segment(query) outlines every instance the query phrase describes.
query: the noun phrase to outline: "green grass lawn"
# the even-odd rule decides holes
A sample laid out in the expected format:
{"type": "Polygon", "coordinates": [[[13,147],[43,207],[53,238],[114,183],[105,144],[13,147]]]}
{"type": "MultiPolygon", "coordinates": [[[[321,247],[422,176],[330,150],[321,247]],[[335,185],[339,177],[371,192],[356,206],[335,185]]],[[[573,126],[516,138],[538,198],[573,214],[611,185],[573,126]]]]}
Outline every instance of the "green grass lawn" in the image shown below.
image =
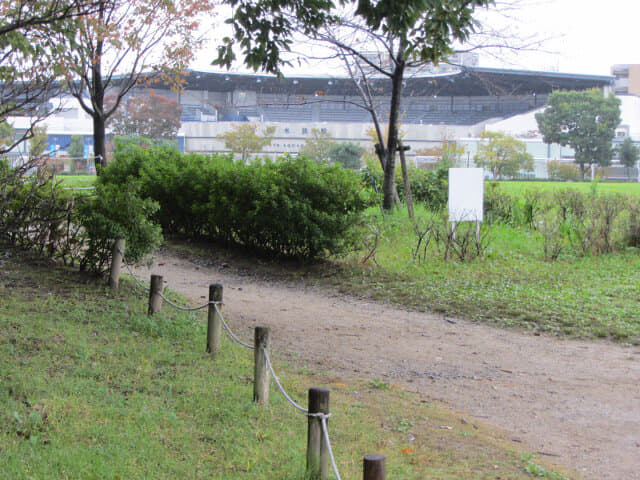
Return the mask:
{"type": "Polygon", "coordinates": [[[85,188],[92,187],[94,184],[96,179],[96,175],[59,175],[54,179],[62,183],[63,187],[70,188],[85,188]]]}
{"type": "MultiPolygon", "coordinates": [[[[21,258],[16,251],[3,249],[0,266],[0,478],[13,479],[128,479],[304,479],[307,419],[289,406],[273,387],[269,407],[258,406],[252,402],[252,352],[224,341],[219,355],[215,359],[205,354],[204,314],[183,313],[167,308],[153,318],[146,315],[146,295],[135,291],[133,283],[124,280],[119,294],[111,294],[102,284],[44,261],[21,258]]],[[[357,381],[309,371],[291,359],[286,363],[273,351],[275,366],[291,394],[303,404],[309,386],[328,386],[331,390],[331,437],[339,468],[344,479],[361,478],[362,455],[378,451],[387,455],[388,478],[407,479],[533,479],[531,464],[545,461],[520,454],[498,433],[480,425],[460,421],[460,415],[423,401],[420,397],[379,381],[357,381]]]]}
{"type": "Polygon", "coordinates": [[[640,183],[636,182],[598,182],[595,184],[592,182],[551,182],[503,181],[501,182],[486,182],[489,183],[498,183],[503,191],[510,194],[517,194],[529,190],[538,190],[544,192],[554,191],[560,189],[571,189],[586,193],[590,193],[595,186],[598,192],[607,193],[618,193],[632,195],[640,195],[640,183]]]}
{"type": "MultiPolygon", "coordinates": [[[[344,291],[418,309],[440,312],[504,326],[514,326],[537,332],[546,332],[560,335],[609,338],[626,343],[640,343],[640,251],[632,247],[612,254],[578,257],[567,254],[552,262],[544,259],[541,235],[537,232],[505,225],[492,225],[489,234],[489,246],[484,257],[466,262],[451,260],[445,261],[431,247],[423,261],[412,258],[418,239],[404,209],[385,219],[375,261],[362,262],[368,251],[364,249],[345,259],[336,259],[334,264],[338,267],[333,274],[324,275],[325,279],[344,291]]],[[[426,214],[418,209],[418,217],[426,214]]]]}

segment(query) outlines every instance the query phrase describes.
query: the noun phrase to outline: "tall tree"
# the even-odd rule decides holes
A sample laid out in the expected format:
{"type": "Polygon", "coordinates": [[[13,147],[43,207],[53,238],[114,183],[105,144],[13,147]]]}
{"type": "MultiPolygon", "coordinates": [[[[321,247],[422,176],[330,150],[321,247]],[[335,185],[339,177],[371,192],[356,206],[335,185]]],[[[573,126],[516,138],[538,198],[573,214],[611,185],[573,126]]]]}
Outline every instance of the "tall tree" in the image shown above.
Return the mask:
{"type": "Polygon", "coordinates": [[[612,143],[615,133],[615,128],[620,124],[620,101],[612,94],[606,97],[602,91],[597,89],[581,91],[557,91],[549,94],[547,106],[543,112],[536,114],[536,118],[540,132],[544,135],[544,141],[549,144],[556,143],[565,146],[570,146],[575,152],[575,161],[580,167],[582,181],[585,175],[585,166],[596,164],[602,166],[610,165],[613,152],[612,143]]]}
{"type": "Polygon", "coordinates": [[[265,147],[271,144],[275,131],[275,127],[267,127],[261,135],[257,132],[258,125],[247,123],[240,123],[220,136],[225,141],[225,147],[230,149],[233,153],[239,153],[243,162],[247,160],[250,153],[261,153],[265,147]]]}
{"type": "Polygon", "coordinates": [[[619,146],[618,151],[620,162],[626,167],[627,171],[627,177],[630,177],[629,173],[632,168],[636,167],[640,152],[637,146],[635,145],[630,137],[626,137],[622,144],[619,146]]]}
{"type": "Polygon", "coordinates": [[[305,139],[305,143],[299,153],[299,154],[319,162],[330,162],[330,151],[336,144],[331,134],[327,132],[324,132],[316,128],[312,128],[310,137],[305,139]]]}
{"type": "Polygon", "coordinates": [[[94,11],[97,2],[91,0],[17,0],[0,2],[0,122],[4,121],[10,116],[23,116],[31,118],[30,126],[25,133],[0,146],[0,154],[10,150],[18,144],[32,136],[34,132],[32,128],[52,112],[51,106],[46,105],[49,99],[60,92],[58,80],[62,78],[63,66],[60,60],[60,54],[64,48],[59,40],[60,36],[72,39],[77,28],[79,18],[94,11]]]}
{"type": "Polygon", "coordinates": [[[81,23],[73,42],[68,44],[67,54],[68,82],[70,90],[82,107],[93,119],[94,149],[97,164],[103,165],[105,156],[105,123],[114,113],[127,93],[135,86],[145,82],[163,81],[175,88],[180,88],[180,74],[185,70],[201,42],[196,36],[199,24],[195,17],[212,9],[212,0],[98,0],[97,12],[81,18],[81,23]],[[108,92],[114,95],[114,102],[107,107],[105,103],[105,96],[108,92]]]}
{"type": "Polygon", "coordinates": [[[342,142],[334,145],[329,152],[329,157],[333,163],[340,164],[345,168],[352,169],[357,169],[361,167],[361,159],[366,150],[359,145],[352,142],[342,142]]]}
{"type": "Polygon", "coordinates": [[[84,139],[82,135],[71,135],[71,142],[67,150],[68,155],[72,158],[72,165],[74,165],[75,161],[84,158],[84,139]]]}
{"type": "Polygon", "coordinates": [[[525,143],[513,137],[500,132],[494,132],[484,131],[481,137],[488,141],[479,145],[477,152],[474,158],[476,165],[489,169],[492,173],[494,180],[498,180],[505,177],[510,178],[516,178],[521,171],[533,171],[533,156],[527,152],[525,143]]]}
{"type": "MultiPolygon", "coordinates": [[[[139,95],[128,97],[116,112],[112,116],[108,124],[115,135],[136,135],[154,139],[160,139],[175,140],[176,136],[181,125],[182,108],[178,101],[156,93],[151,89],[147,95],[139,95]]],[[[113,95],[107,96],[106,103],[109,104],[113,95]]]]}
{"type": "Polygon", "coordinates": [[[48,136],[46,126],[42,125],[32,127],[33,135],[29,141],[29,157],[34,158],[41,157],[45,151],[48,144],[48,136]]]}
{"type": "Polygon", "coordinates": [[[234,8],[234,16],[228,21],[234,26],[234,36],[225,39],[224,45],[219,48],[218,64],[229,66],[235,57],[233,46],[239,43],[248,66],[278,73],[281,52],[290,51],[293,32],[299,32],[311,39],[321,41],[335,49],[335,54],[342,58],[363,99],[363,108],[370,112],[379,140],[377,153],[384,172],[383,209],[391,209],[397,196],[395,190],[395,156],[399,147],[398,128],[404,79],[407,72],[429,62],[437,64],[452,52],[455,42],[464,42],[474,30],[473,12],[476,8],[491,4],[493,0],[373,0],[345,1],[339,13],[330,1],[316,0],[227,0],[234,8]],[[380,112],[373,103],[373,91],[368,81],[372,72],[389,80],[390,100],[388,108],[380,112]],[[386,142],[382,130],[382,123],[387,123],[386,142]],[[381,113],[387,117],[381,119],[381,113]]]}

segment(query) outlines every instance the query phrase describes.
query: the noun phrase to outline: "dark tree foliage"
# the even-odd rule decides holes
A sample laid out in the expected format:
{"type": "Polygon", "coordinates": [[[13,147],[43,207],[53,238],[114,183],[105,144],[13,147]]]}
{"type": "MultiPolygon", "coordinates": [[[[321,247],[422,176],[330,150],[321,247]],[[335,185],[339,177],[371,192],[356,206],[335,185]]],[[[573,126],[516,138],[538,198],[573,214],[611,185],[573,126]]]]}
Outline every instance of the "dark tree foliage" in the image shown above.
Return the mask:
{"type": "Polygon", "coordinates": [[[549,97],[547,106],[543,112],[536,114],[539,129],[544,136],[545,143],[555,143],[573,148],[575,152],[575,162],[580,166],[581,174],[584,181],[585,166],[595,164],[602,166],[608,166],[611,162],[613,152],[612,143],[615,133],[615,128],[620,124],[620,101],[612,94],[606,98],[601,90],[593,89],[584,91],[555,91],[549,97]]]}
{"type": "MultiPolygon", "coordinates": [[[[117,135],[133,135],[146,137],[152,139],[161,139],[174,140],[181,125],[182,108],[177,100],[165,97],[150,90],[148,94],[128,98],[113,115],[110,120],[109,125],[113,133],[117,135]]],[[[112,100],[107,96],[104,103],[108,103],[112,100]]]]}
{"type": "Polygon", "coordinates": [[[621,164],[627,168],[627,175],[631,168],[636,166],[638,159],[640,153],[638,147],[635,145],[630,137],[626,137],[622,144],[618,147],[618,151],[619,157],[621,164]]]}

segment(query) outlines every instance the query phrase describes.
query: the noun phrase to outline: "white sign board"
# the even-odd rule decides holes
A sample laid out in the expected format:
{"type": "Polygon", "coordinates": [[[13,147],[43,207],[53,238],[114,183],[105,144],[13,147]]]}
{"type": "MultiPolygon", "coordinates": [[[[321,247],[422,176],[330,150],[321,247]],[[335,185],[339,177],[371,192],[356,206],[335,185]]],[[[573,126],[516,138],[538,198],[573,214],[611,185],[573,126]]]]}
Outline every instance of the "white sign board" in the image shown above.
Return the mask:
{"type": "Polygon", "coordinates": [[[449,168],[449,196],[448,200],[449,218],[450,222],[461,222],[466,221],[481,222],[483,218],[484,171],[484,168],[449,168]]]}

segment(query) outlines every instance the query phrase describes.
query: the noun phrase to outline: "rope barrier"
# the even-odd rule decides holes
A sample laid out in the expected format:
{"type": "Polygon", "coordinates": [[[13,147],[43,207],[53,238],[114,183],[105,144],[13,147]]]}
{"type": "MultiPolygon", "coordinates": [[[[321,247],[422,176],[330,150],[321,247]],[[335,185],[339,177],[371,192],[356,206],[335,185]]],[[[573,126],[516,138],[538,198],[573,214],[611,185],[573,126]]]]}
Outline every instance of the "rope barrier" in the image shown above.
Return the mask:
{"type": "Polygon", "coordinates": [[[121,255],[122,255],[123,259],[122,263],[125,267],[129,273],[129,275],[133,278],[135,283],[142,288],[147,291],[151,289],[145,285],[139,280],[126,262],[124,262],[124,253],[120,250],[118,250],[121,255]]]}
{"type": "Polygon", "coordinates": [[[251,349],[255,349],[255,347],[246,343],[242,342],[231,330],[225,321],[216,303],[214,303],[214,306],[218,315],[219,315],[221,322],[227,332],[235,342],[247,348],[251,349]]]}
{"type": "Polygon", "coordinates": [[[267,366],[272,375],[273,378],[278,388],[287,401],[295,408],[303,413],[308,414],[308,410],[302,407],[293,400],[287,393],[282,386],[277,375],[276,374],[271,363],[267,350],[263,348],[262,350],[265,356],[267,366]]]}
{"type": "Polygon", "coordinates": [[[312,415],[320,418],[324,437],[327,448],[331,462],[332,467],[337,480],[341,480],[341,477],[338,471],[335,459],[333,454],[329,436],[327,420],[331,415],[319,414],[314,414],[312,415]]]}
{"type": "MultiPolygon", "coordinates": [[[[309,417],[320,418],[323,436],[336,480],[342,480],[337,467],[330,440],[327,421],[331,416],[331,414],[317,413],[309,413],[309,411],[295,402],[283,387],[272,365],[267,349],[262,348],[265,358],[267,366],[279,390],[286,400],[295,408],[309,417]]],[[[184,311],[195,311],[204,309],[210,305],[214,305],[215,310],[219,317],[223,326],[231,338],[237,343],[249,349],[255,349],[255,346],[250,345],[242,341],[235,335],[226,322],[218,306],[223,302],[210,301],[200,306],[191,308],[179,306],[165,297],[161,292],[158,292],[160,297],[167,303],[177,309],[184,311]]],[[[148,291],[149,288],[140,282],[124,259],[124,252],[117,250],[123,257],[123,263],[131,276],[139,286],[148,291]]]]}
{"type": "Polygon", "coordinates": [[[208,307],[211,304],[215,304],[220,302],[208,302],[203,305],[196,307],[183,307],[176,304],[167,298],[166,298],[162,292],[158,292],[159,296],[168,304],[179,310],[184,311],[196,311],[201,310],[208,307]]]}
{"type": "Polygon", "coordinates": [[[331,414],[317,413],[309,413],[308,410],[302,407],[298,404],[290,397],[282,386],[277,375],[276,374],[271,363],[270,358],[266,349],[262,348],[262,350],[265,356],[267,366],[278,388],[287,401],[296,409],[304,413],[309,417],[320,418],[324,440],[326,444],[333,470],[337,480],[341,480],[341,479],[332,450],[328,429],[327,419],[331,417],[331,414]]]}

